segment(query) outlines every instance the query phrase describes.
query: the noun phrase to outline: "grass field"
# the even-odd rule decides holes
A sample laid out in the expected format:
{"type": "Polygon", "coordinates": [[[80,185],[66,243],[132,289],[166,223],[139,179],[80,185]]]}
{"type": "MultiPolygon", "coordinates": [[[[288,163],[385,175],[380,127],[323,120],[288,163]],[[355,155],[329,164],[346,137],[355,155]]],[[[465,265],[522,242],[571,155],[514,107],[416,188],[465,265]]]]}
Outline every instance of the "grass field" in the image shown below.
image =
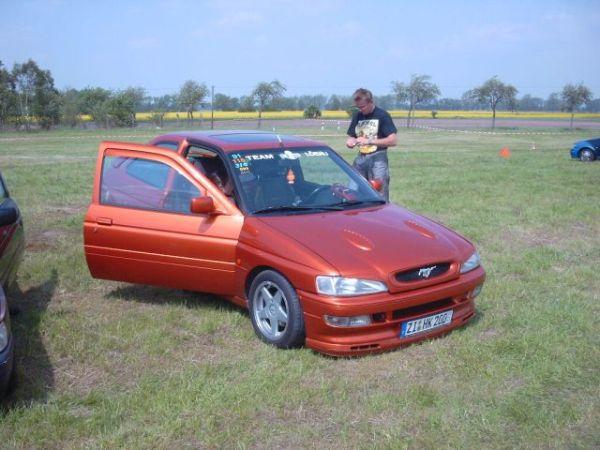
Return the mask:
{"type": "MultiPolygon", "coordinates": [[[[92,174],[98,143],[104,137],[144,142],[155,136],[150,129],[0,135],[0,167],[24,215],[28,245],[13,298],[22,311],[13,319],[20,385],[1,409],[0,447],[7,448],[408,448],[598,448],[600,444],[600,344],[599,339],[600,261],[600,162],[585,164],[569,160],[568,150],[574,141],[591,136],[581,131],[536,136],[415,131],[399,130],[399,146],[390,152],[392,201],[440,221],[471,239],[480,251],[489,277],[477,302],[478,316],[471,324],[444,337],[380,355],[351,359],[328,358],[306,349],[282,351],[263,344],[254,335],[248,314],[214,296],[90,279],[82,252],[82,219],[91,194],[92,174]],[[513,153],[509,159],[498,158],[498,151],[507,145],[513,153]]],[[[343,148],[344,138],[319,129],[310,132],[352,160],[353,154],[343,148]]],[[[307,134],[307,128],[277,131],[307,134]]]]}

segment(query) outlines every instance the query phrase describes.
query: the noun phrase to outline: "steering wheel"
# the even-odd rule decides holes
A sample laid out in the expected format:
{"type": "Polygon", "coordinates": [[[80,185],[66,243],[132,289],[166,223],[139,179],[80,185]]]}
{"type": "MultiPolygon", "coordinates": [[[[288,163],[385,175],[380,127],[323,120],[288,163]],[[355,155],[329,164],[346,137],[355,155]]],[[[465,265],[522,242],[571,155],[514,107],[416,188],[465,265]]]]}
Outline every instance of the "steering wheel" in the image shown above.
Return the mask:
{"type": "Polygon", "coordinates": [[[313,202],[317,197],[320,193],[331,189],[331,186],[327,185],[321,185],[319,186],[318,186],[310,193],[306,199],[302,201],[302,204],[309,204],[313,202]]]}
{"type": "Polygon", "coordinates": [[[334,183],[331,187],[332,194],[346,201],[354,201],[357,199],[356,195],[356,191],[353,190],[339,183],[334,183]]]}

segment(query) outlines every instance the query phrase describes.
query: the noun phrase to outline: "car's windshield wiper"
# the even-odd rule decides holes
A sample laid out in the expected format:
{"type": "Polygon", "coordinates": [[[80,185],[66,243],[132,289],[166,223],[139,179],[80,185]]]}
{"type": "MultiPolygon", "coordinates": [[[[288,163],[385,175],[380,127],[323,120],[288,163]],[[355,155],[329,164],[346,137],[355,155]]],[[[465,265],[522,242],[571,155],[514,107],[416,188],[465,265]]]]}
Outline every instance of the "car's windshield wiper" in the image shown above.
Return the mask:
{"type": "Polygon", "coordinates": [[[307,206],[282,205],[278,206],[272,206],[262,209],[257,210],[252,213],[256,214],[274,212],[297,211],[304,211],[325,210],[329,210],[338,211],[344,209],[339,205],[325,205],[321,206],[319,205],[307,206]]]}
{"type": "Polygon", "coordinates": [[[345,201],[333,204],[325,205],[328,207],[339,207],[352,206],[380,204],[385,204],[386,202],[385,200],[381,199],[376,199],[374,200],[357,200],[345,201]]]}

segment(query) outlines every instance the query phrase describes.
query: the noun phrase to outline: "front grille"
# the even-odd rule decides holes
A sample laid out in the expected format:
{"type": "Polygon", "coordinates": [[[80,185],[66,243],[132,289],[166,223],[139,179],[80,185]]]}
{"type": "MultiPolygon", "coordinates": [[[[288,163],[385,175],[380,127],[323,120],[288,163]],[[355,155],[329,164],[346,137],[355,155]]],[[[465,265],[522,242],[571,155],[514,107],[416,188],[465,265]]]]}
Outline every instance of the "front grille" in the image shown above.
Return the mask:
{"type": "Polygon", "coordinates": [[[393,311],[393,315],[392,316],[394,320],[404,319],[412,317],[417,316],[438,310],[451,307],[453,303],[452,297],[420,305],[410,307],[393,311]]]}
{"type": "Polygon", "coordinates": [[[395,278],[397,281],[406,283],[407,282],[421,281],[433,278],[442,275],[448,271],[450,267],[450,263],[440,263],[427,266],[420,267],[407,270],[396,273],[395,278]]]}

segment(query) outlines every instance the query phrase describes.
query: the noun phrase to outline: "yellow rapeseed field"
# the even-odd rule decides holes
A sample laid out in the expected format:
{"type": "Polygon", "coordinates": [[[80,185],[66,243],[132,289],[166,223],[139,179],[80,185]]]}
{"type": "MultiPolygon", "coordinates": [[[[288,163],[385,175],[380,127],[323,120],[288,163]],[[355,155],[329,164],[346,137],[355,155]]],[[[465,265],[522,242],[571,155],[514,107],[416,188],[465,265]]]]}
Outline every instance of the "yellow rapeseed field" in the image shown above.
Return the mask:
{"type": "MultiPolygon", "coordinates": [[[[564,112],[521,112],[499,111],[495,114],[497,118],[523,119],[570,119],[570,113],[564,112]]],[[[437,119],[468,119],[491,118],[491,111],[439,110],[435,113],[437,119]]],[[[214,111],[215,120],[258,119],[258,112],[223,111],[214,111]]],[[[267,111],[262,113],[262,119],[303,119],[303,111],[290,111],[267,111]]],[[[345,111],[339,111],[323,110],[321,119],[342,120],[350,119],[345,111]]],[[[186,112],[169,112],[164,115],[164,120],[186,120],[186,112]]],[[[600,119],[600,113],[575,113],[575,119],[600,119]]],[[[211,111],[198,111],[194,113],[195,120],[211,120],[211,111]]],[[[390,110],[390,114],[395,118],[407,118],[408,110],[390,110]]],[[[432,112],[428,110],[419,110],[414,113],[415,118],[432,118],[432,112]]],[[[139,121],[147,121],[151,119],[153,113],[137,113],[135,118],[139,121]]],[[[83,121],[91,121],[91,116],[82,116],[83,121]]]]}

